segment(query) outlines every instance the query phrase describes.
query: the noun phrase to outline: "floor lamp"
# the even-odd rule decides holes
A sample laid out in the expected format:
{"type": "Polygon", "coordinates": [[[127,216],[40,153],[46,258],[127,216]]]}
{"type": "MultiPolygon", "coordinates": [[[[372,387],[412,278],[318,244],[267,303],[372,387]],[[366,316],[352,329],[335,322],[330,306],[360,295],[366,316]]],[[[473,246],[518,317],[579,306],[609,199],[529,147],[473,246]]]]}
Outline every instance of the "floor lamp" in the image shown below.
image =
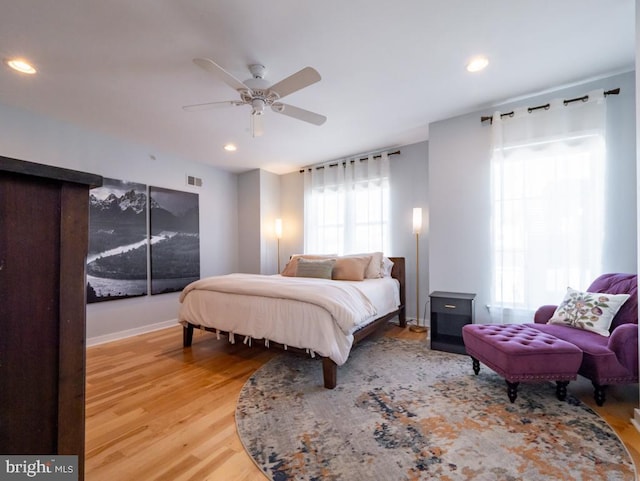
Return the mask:
{"type": "Polygon", "coordinates": [[[282,220],[281,218],[277,218],[276,220],[275,218],[275,234],[277,241],[277,273],[280,274],[280,240],[282,236],[282,220]]]}
{"type": "Polygon", "coordinates": [[[420,294],[419,285],[419,236],[422,226],[422,208],[413,208],[413,232],[416,238],[416,325],[411,325],[409,329],[413,332],[426,332],[428,328],[420,325],[420,305],[419,292],[420,294]]]}

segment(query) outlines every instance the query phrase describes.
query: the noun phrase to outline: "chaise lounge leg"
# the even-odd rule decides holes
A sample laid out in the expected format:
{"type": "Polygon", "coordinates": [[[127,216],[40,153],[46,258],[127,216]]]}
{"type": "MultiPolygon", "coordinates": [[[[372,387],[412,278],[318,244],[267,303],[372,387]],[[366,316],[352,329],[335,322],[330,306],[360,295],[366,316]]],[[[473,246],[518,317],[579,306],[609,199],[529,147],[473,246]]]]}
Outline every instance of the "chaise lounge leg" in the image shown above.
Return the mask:
{"type": "Polygon", "coordinates": [[[323,369],[324,387],[328,389],[334,389],[337,384],[337,365],[334,361],[327,357],[322,358],[323,365],[323,369]]]}
{"type": "Polygon", "coordinates": [[[506,382],[508,387],[508,396],[511,403],[515,402],[515,401],[517,397],[517,390],[519,383],[520,382],[511,382],[507,380],[506,382]]]}
{"type": "Polygon", "coordinates": [[[556,395],[557,397],[560,401],[564,401],[566,399],[567,391],[567,387],[569,383],[569,381],[556,381],[556,395]]]}
{"type": "Polygon", "coordinates": [[[607,386],[600,385],[594,382],[593,381],[594,391],[594,397],[597,405],[602,407],[605,401],[605,391],[607,386]]]}
{"type": "Polygon", "coordinates": [[[480,361],[473,357],[471,357],[472,360],[473,370],[476,376],[477,374],[478,376],[480,369],[480,361]]]}
{"type": "Polygon", "coordinates": [[[190,347],[192,343],[194,327],[190,324],[186,325],[188,326],[183,326],[183,348],[190,347]]]}

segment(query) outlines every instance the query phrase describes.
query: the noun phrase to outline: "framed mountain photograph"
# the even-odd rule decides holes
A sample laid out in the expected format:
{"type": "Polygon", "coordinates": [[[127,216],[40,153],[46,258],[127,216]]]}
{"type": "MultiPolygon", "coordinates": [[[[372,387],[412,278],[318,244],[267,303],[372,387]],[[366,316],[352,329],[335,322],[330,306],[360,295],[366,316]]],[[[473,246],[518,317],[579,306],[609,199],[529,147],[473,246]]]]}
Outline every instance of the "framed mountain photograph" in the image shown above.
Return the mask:
{"type": "Polygon", "coordinates": [[[114,179],[104,178],[102,187],[90,190],[89,224],[89,247],[87,261],[87,304],[96,302],[147,295],[147,288],[147,185],[114,179]]]}
{"type": "Polygon", "coordinates": [[[150,186],[149,191],[151,281],[151,294],[158,294],[182,290],[187,284],[200,278],[199,219],[199,198],[198,194],[150,186]]]}

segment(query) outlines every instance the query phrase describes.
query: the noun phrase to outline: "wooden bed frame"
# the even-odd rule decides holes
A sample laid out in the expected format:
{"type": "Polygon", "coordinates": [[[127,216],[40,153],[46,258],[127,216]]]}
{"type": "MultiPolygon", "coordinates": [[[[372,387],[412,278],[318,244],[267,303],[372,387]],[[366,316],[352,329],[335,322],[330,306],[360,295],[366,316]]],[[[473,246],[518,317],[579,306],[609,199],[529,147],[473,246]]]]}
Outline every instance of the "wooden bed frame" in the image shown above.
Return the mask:
{"type": "MultiPolygon", "coordinates": [[[[390,257],[389,259],[394,263],[392,269],[391,276],[399,281],[400,291],[400,304],[397,310],[380,317],[355,332],[354,333],[354,346],[360,341],[376,331],[394,317],[398,315],[399,327],[406,327],[406,317],[405,306],[406,302],[405,283],[405,257],[390,257]]],[[[322,363],[324,387],[330,389],[336,388],[337,383],[337,365],[334,361],[327,357],[322,357],[322,363]]],[[[228,336],[228,333],[204,326],[196,325],[189,323],[183,327],[183,347],[186,348],[192,346],[193,334],[195,328],[212,332],[218,332],[228,336]]],[[[306,354],[307,350],[287,345],[286,349],[293,352],[306,354]]],[[[269,347],[285,349],[285,346],[270,340],[269,347]]],[[[264,340],[252,339],[256,343],[264,345],[264,340]]]]}

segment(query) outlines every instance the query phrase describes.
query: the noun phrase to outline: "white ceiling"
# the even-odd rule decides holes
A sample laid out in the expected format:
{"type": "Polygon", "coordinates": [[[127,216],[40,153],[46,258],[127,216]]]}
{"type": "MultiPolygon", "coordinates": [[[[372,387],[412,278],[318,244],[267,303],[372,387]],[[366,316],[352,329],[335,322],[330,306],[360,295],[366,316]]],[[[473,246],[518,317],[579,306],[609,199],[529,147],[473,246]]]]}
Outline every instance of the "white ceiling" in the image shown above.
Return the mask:
{"type": "Polygon", "coordinates": [[[611,73],[633,70],[635,61],[635,13],[633,0],[271,0],[0,0],[0,57],[24,56],[32,61],[40,72],[31,78],[0,67],[0,103],[16,106],[148,146],[150,155],[171,154],[238,172],[259,167],[280,174],[311,164],[428,139],[428,123],[485,107],[508,99],[611,73]],[[191,62],[194,57],[209,57],[241,81],[250,77],[247,65],[260,62],[267,67],[267,79],[272,84],[309,65],[317,69],[323,80],[285,98],[287,103],[328,116],[328,121],[320,127],[267,111],[264,118],[265,136],[253,139],[249,132],[250,107],[244,106],[194,112],[183,112],[182,105],[237,99],[237,92],[191,62]],[[480,53],[489,57],[489,67],[479,74],[469,74],[464,67],[468,59],[480,53]],[[221,148],[229,141],[238,144],[238,152],[228,153],[221,148]]]}

